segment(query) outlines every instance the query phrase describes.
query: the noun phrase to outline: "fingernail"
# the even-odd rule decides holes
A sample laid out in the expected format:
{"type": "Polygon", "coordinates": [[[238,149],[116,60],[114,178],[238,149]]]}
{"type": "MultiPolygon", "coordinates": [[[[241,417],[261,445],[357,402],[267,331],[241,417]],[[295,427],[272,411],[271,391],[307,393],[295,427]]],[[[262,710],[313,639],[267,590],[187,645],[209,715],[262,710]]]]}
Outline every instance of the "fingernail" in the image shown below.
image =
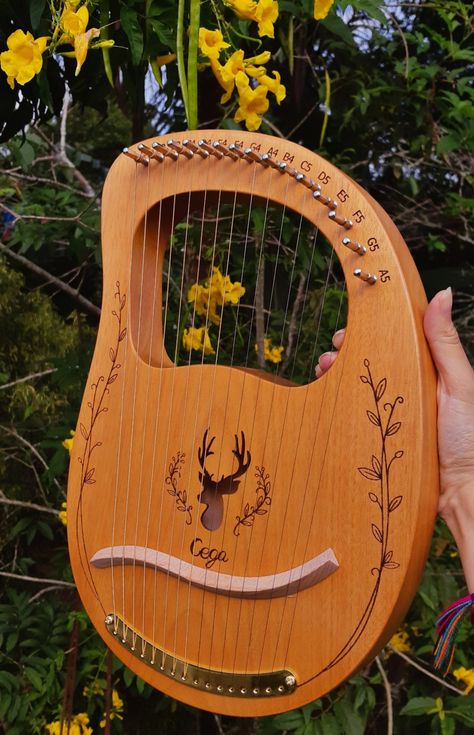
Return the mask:
{"type": "Polygon", "coordinates": [[[452,306],[453,302],[453,296],[452,289],[453,288],[449,287],[441,292],[440,303],[442,313],[448,318],[451,319],[452,306]]]}
{"type": "Polygon", "coordinates": [[[335,337],[337,335],[344,333],[346,331],[345,328],[340,328],[342,329],[337,330],[334,334],[333,336],[335,337]]]}

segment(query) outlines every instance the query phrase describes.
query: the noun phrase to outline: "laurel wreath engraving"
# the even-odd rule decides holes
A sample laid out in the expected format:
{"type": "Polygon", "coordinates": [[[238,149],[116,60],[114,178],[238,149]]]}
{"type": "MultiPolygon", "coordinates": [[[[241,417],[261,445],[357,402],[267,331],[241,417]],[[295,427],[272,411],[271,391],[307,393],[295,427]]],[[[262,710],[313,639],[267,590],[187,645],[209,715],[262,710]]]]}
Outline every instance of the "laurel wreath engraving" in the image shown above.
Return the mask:
{"type": "Polygon", "coordinates": [[[253,526],[256,516],[261,516],[267,514],[268,508],[263,507],[264,505],[271,506],[271,501],[270,494],[271,490],[270,475],[265,470],[264,466],[256,466],[256,471],[255,476],[257,479],[256,496],[256,500],[254,505],[247,503],[244,507],[242,516],[237,515],[235,525],[233,531],[236,536],[240,536],[240,526],[244,526],[249,527],[253,526]]]}
{"type": "Polygon", "coordinates": [[[167,486],[167,492],[177,500],[175,500],[177,509],[181,512],[187,513],[186,524],[191,526],[192,520],[192,515],[191,513],[193,506],[187,503],[187,491],[178,489],[178,484],[181,477],[181,471],[184,464],[185,456],[184,452],[178,451],[171,459],[168,469],[168,474],[165,479],[165,483],[167,486]]]}

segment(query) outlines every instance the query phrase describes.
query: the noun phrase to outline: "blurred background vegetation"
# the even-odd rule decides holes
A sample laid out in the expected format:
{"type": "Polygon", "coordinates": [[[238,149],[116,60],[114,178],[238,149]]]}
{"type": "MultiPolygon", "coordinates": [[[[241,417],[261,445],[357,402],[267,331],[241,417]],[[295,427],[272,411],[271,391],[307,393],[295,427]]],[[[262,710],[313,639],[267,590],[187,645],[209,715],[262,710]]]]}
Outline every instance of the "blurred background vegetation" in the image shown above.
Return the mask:
{"type": "MultiPolygon", "coordinates": [[[[60,733],[61,712],[71,719],[71,735],[103,732],[148,735],[154,733],[344,735],[427,732],[447,735],[472,732],[474,722],[473,696],[463,696],[474,687],[474,642],[463,629],[453,669],[458,675],[443,681],[429,668],[436,613],[465,592],[455,546],[440,522],[422,583],[403,627],[377,659],[328,696],[294,712],[260,720],[238,720],[192,710],[152,690],[109,655],[83,613],[73,585],[67,557],[64,508],[68,450],[63,444],[75,425],[101,308],[100,191],[108,168],[124,146],[148,136],[186,129],[188,119],[203,128],[239,128],[234,118],[240,102],[233,96],[222,106],[220,85],[207,57],[198,51],[198,28],[221,29],[230,46],[221,59],[242,48],[246,58],[269,51],[268,66],[281,77],[287,96],[262,114],[260,131],[290,139],[328,158],[370,192],[391,215],[412,251],[429,297],[449,284],[454,288],[456,321],[469,355],[474,358],[473,140],[474,16],[470,3],[456,0],[320,2],[280,0],[272,35],[259,35],[256,23],[235,13],[237,3],[160,0],[101,0],[68,4],[72,13],[87,5],[87,28],[99,29],[85,40],[91,46],[78,76],[75,37],[44,53],[42,67],[26,84],[12,83],[4,69],[0,77],[0,733],[60,733]]],[[[16,29],[57,41],[65,6],[64,0],[4,0],[0,5],[0,53],[16,29]]]]}

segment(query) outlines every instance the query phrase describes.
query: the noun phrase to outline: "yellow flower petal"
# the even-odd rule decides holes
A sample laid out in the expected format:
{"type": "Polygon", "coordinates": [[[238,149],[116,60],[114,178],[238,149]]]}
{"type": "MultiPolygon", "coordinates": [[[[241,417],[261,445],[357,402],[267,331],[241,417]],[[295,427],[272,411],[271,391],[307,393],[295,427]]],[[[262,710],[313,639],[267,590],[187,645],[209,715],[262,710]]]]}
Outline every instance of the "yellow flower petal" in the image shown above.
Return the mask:
{"type": "Polygon", "coordinates": [[[255,131],[260,127],[262,120],[262,115],[268,110],[269,102],[266,95],[268,91],[265,86],[260,85],[255,89],[251,89],[248,78],[244,73],[240,72],[236,76],[236,84],[239,94],[239,106],[233,119],[238,122],[245,121],[246,126],[249,131],[255,131]]]}
{"type": "Polygon", "coordinates": [[[76,66],[75,75],[77,77],[86,59],[90,41],[94,38],[100,35],[99,29],[92,28],[86,32],[77,34],[74,38],[74,54],[77,62],[76,66]]]}
{"type": "Polygon", "coordinates": [[[314,17],[317,21],[326,18],[333,5],[335,0],[314,0],[314,17]]]}
{"type": "Polygon", "coordinates": [[[269,76],[265,74],[258,77],[258,82],[263,85],[267,87],[267,89],[275,95],[278,105],[286,96],[286,90],[285,86],[280,83],[281,76],[277,71],[273,71],[274,79],[269,76]]]}
{"type": "Polygon", "coordinates": [[[221,50],[230,46],[230,44],[224,42],[222,34],[220,30],[209,30],[203,27],[199,28],[199,48],[203,54],[209,58],[218,59],[221,50]]]}
{"type": "Polygon", "coordinates": [[[6,73],[9,86],[13,89],[15,81],[22,85],[27,83],[32,80],[34,76],[40,72],[43,64],[43,60],[42,55],[46,47],[47,37],[41,37],[35,40],[30,32],[24,33],[20,28],[11,34],[7,40],[8,51],[5,51],[0,54],[0,67],[6,73]]]}
{"type": "Polygon", "coordinates": [[[78,35],[84,33],[87,27],[89,20],[89,11],[85,5],[81,6],[78,11],[72,10],[69,4],[67,4],[61,16],[60,23],[63,30],[67,35],[73,38],[78,35]]]}
{"type": "Polygon", "coordinates": [[[261,37],[266,36],[274,38],[274,28],[273,24],[276,22],[279,13],[278,2],[275,0],[259,0],[255,13],[255,19],[258,23],[258,35],[261,37]]]}

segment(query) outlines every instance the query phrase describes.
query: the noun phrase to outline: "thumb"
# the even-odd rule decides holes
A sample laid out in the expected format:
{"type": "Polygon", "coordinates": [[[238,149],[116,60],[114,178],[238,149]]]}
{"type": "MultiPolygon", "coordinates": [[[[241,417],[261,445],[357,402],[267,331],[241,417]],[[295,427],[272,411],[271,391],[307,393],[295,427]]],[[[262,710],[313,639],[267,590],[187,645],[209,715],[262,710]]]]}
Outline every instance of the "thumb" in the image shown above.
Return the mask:
{"type": "Polygon", "coordinates": [[[469,384],[472,380],[472,369],[462,346],[451,316],[453,298],[451,287],[436,294],[428,306],[424,318],[424,331],[429,344],[432,356],[438,372],[445,385],[448,393],[456,393],[462,390],[463,384],[469,384]]]}

